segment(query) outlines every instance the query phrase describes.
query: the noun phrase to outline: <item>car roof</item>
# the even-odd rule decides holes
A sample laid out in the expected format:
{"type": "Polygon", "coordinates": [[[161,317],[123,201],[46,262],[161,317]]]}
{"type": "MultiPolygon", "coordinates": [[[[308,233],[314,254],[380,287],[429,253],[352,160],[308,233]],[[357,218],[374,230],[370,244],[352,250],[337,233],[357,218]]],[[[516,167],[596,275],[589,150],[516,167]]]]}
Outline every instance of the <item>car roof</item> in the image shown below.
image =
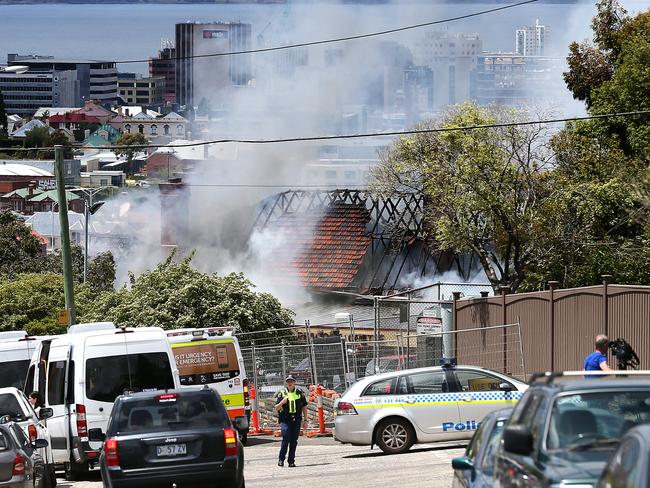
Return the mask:
{"type": "Polygon", "coordinates": [[[217,392],[206,386],[193,386],[191,387],[186,387],[179,389],[160,390],[130,393],[125,395],[122,395],[117,399],[123,402],[126,401],[154,398],[160,395],[168,394],[171,395],[187,395],[188,393],[195,394],[199,393],[218,394],[217,392]]]}
{"type": "Polygon", "coordinates": [[[552,390],[560,392],[582,391],[587,390],[595,391],[608,390],[632,389],[641,390],[650,389],[650,382],[647,380],[625,378],[611,379],[602,377],[587,379],[567,379],[551,383],[544,383],[532,384],[530,388],[552,390]]]}
{"type": "Polygon", "coordinates": [[[0,394],[7,394],[7,393],[19,396],[20,397],[24,396],[23,392],[20,390],[14,387],[2,387],[4,388],[0,388],[0,394]]]}
{"type": "Polygon", "coordinates": [[[435,366],[416,368],[406,369],[390,372],[382,373],[370,376],[366,376],[358,381],[363,384],[374,381],[399,376],[406,374],[411,374],[421,372],[453,370],[463,369],[464,370],[471,370],[496,374],[508,377],[517,382],[524,384],[524,382],[510,376],[482,367],[470,365],[462,365],[451,366],[435,366]]]}

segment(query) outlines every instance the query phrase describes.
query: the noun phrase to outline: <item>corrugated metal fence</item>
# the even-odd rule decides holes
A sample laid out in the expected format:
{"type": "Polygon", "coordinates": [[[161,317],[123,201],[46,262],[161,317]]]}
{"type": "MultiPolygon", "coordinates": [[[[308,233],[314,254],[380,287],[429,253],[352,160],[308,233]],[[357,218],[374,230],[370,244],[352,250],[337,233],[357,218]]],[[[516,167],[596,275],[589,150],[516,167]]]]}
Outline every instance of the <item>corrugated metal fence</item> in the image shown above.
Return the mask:
{"type": "MultiPolygon", "coordinates": [[[[549,283],[549,290],[531,293],[509,294],[505,293],[500,296],[462,299],[458,295],[454,295],[454,329],[459,330],[513,323],[519,323],[521,327],[521,338],[527,373],[546,370],[568,370],[581,369],[584,356],[593,350],[595,335],[603,333],[614,339],[620,337],[625,338],[636,351],[641,361],[641,368],[650,370],[650,286],[614,285],[609,276],[603,276],[603,285],[571,289],[558,289],[556,281],[549,283]]],[[[505,354],[500,368],[504,372],[515,368],[519,358],[512,358],[505,354]]],[[[457,343],[457,354],[459,363],[463,363],[464,346],[457,343]]],[[[509,350],[508,343],[513,338],[503,335],[504,351],[509,350]]],[[[611,359],[610,365],[616,364],[611,359]]]]}

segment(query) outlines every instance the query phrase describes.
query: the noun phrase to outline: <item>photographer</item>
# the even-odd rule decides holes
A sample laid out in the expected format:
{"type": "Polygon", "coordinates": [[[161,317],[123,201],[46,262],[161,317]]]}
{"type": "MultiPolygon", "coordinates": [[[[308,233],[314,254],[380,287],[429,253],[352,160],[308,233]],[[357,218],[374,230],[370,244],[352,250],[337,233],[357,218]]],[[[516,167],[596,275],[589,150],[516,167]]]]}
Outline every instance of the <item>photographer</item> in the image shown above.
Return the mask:
{"type": "Polygon", "coordinates": [[[607,365],[607,355],[609,340],[607,336],[602,334],[595,337],[595,351],[585,357],[584,362],[584,371],[609,371],[613,370],[607,365]]]}

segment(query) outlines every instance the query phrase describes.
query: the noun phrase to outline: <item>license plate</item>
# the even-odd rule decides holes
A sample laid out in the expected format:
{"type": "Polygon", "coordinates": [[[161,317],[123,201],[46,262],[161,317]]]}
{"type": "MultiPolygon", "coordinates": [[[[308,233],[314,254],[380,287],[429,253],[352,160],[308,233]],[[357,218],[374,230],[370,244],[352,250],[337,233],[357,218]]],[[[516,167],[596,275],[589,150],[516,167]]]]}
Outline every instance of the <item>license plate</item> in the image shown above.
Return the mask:
{"type": "Polygon", "coordinates": [[[158,457],[178,456],[187,454],[187,449],[186,444],[170,444],[168,445],[156,446],[156,452],[158,457]]]}

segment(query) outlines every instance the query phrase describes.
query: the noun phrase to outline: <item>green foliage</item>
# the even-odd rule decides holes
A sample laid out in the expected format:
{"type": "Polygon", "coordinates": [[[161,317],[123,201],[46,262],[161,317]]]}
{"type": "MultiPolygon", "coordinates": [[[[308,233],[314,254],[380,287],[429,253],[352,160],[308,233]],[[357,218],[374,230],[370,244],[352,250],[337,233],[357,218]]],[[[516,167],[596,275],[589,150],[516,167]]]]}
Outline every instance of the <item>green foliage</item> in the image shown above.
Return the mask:
{"type": "MultiPolygon", "coordinates": [[[[140,146],[148,144],[148,141],[144,134],[138,132],[136,133],[128,133],[122,134],[116,142],[116,146],[140,146]]],[[[136,153],[142,151],[142,148],[132,147],[128,147],[126,148],[114,150],[117,155],[125,155],[130,161],[136,153]]]]}
{"type": "Polygon", "coordinates": [[[191,327],[234,326],[245,332],[287,327],[293,323],[292,314],[289,310],[282,308],[278,300],[268,294],[254,292],[252,283],[241,274],[222,276],[201,273],[190,266],[191,256],[176,264],[173,255],[155,269],[144,273],[137,278],[131,277],[131,287],[103,293],[84,317],[84,321],[110,320],[119,325],[130,326],[160,326],[167,329],[191,327]]]}
{"type": "Polygon", "coordinates": [[[12,276],[16,274],[25,272],[32,267],[31,261],[38,257],[43,252],[42,247],[38,239],[31,234],[30,228],[20,221],[8,210],[0,211],[0,275],[5,275],[12,276]]]}
{"type": "Polygon", "coordinates": [[[47,147],[51,146],[50,141],[49,127],[44,126],[42,127],[35,127],[27,132],[25,135],[24,145],[29,148],[36,147],[47,147]]]}
{"type": "MultiPolygon", "coordinates": [[[[461,253],[471,251],[477,255],[490,282],[496,290],[504,284],[516,290],[525,278],[526,268],[540,225],[540,199],[547,191],[548,181],[545,172],[550,156],[543,129],[535,126],[522,126],[432,133],[423,133],[400,139],[389,152],[383,155],[380,165],[373,173],[372,187],[375,192],[386,196],[405,191],[415,191],[423,194],[428,202],[425,218],[435,246],[461,253]]],[[[469,103],[449,111],[441,120],[431,124],[437,127],[452,127],[478,125],[512,121],[519,116],[518,112],[496,109],[481,109],[469,103]]]]}
{"type": "MultiPolygon", "coordinates": [[[[42,274],[26,274],[0,281],[0,330],[24,330],[35,335],[64,333],[66,328],[57,324],[57,311],[65,309],[65,303],[63,287],[63,278],[61,274],[44,273],[42,274]]],[[[81,310],[85,310],[88,306],[89,294],[82,285],[76,285],[75,290],[75,298],[77,307],[81,310]]]]}

